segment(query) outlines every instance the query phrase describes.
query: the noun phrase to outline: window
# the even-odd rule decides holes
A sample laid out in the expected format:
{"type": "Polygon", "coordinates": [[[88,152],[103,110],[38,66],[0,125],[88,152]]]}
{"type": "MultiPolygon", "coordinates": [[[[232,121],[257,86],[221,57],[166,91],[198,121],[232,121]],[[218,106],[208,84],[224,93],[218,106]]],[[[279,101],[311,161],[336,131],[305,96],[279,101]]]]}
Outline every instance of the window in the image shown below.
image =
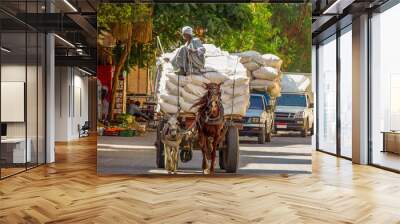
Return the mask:
{"type": "Polygon", "coordinates": [[[307,104],[306,95],[298,94],[282,94],[277,100],[277,105],[282,106],[292,106],[303,107],[307,107],[307,104]]]}
{"type": "Polygon", "coordinates": [[[373,16],[371,20],[372,37],[371,60],[372,69],[371,76],[371,95],[370,99],[371,109],[370,114],[372,123],[371,128],[372,151],[371,155],[372,163],[378,165],[393,169],[400,170],[400,135],[398,131],[400,130],[400,105],[399,101],[400,89],[400,64],[398,59],[398,55],[400,51],[400,46],[398,41],[400,38],[400,31],[396,28],[400,19],[400,5],[396,5],[388,10],[373,16]]]}
{"type": "Polygon", "coordinates": [[[336,153],[336,93],[336,44],[336,36],[334,35],[323,43],[320,44],[318,50],[318,115],[319,119],[318,126],[319,133],[318,134],[318,149],[324,151],[332,153],[336,153]]]}
{"type": "Polygon", "coordinates": [[[264,109],[264,105],[263,98],[260,96],[258,96],[252,95],[250,99],[250,107],[248,108],[253,109],[258,109],[262,110],[264,109]]]}
{"type": "MultiPolygon", "coordinates": [[[[0,13],[0,20],[5,20],[0,22],[0,43],[1,55],[0,59],[1,103],[0,109],[1,113],[1,117],[2,137],[0,147],[0,178],[4,178],[11,175],[18,173],[45,163],[45,57],[45,35],[32,28],[12,17],[4,13],[0,13]]],[[[41,11],[41,5],[45,2],[37,1],[28,3],[25,1],[12,1],[5,3],[22,16],[26,13],[35,13],[41,11]]]]}
{"type": "Polygon", "coordinates": [[[340,133],[341,135],[340,139],[341,145],[340,149],[341,155],[348,158],[352,158],[352,36],[351,25],[342,31],[340,38],[340,119],[341,123],[340,125],[341,129],[340,133]]]}

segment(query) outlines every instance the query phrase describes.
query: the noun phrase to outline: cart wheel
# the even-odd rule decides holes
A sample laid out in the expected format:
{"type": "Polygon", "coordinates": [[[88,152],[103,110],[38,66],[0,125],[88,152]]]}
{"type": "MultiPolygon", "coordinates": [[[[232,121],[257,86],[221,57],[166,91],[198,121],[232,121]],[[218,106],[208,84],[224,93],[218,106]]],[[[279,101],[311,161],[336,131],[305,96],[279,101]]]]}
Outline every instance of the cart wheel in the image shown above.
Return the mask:
{"type": "Polygon", "coordinates": [[[237,127],[231,126],[230,126],[226,134],[226,147],[224,152],[222,153],[224,169],[225,169],[227,173],[236,173],[239,165],[239,135],[237,127]]]}
{"type": "Polygon", "coordinates": [[[223,156],[225,148],[224,150],[224,148],[220,148],[219,151],[219,165],[220,169],[225,169],[223,156]]]}
{"type": "Polygon", "coordinates": [[[165,168],[164,148],[164,144],[161,141],[161,133],[163,126],[164,123],[162,122],[161,121],[157,127],[157,132],[156,147],[156,162],[157,168],[165,168]]]}

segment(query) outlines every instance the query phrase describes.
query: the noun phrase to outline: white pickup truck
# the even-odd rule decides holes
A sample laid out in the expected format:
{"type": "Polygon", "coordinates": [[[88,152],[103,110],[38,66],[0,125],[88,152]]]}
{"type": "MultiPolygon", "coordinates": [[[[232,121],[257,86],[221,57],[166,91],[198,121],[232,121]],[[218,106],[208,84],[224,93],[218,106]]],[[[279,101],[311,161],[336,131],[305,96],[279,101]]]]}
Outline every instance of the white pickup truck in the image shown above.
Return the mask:
{"type": "Polygon", "coordinates": [[[277,103],[275,111],[275,131],[283,130],[286,131],[300,131],[302,136],[305,137],[309,134],[313,134],[314,116],[313,108],[313,104],[310,99],[311,99],[308,93],[304,92],[297,93],[284,93],[277,99],[277,103]]]}
{"type": "Polygon", "coordinates": [[[258,143],[263,144],[266,142],[270,142],[271,140],[273,125],[273,112],[270,104],[268,99],[266,98],[266,94],[260,94],[252,93],[250,97],[250,105],[247,110],[246,114],[243,118],[243,129],[239,131],[240,136],[248,136],[252,137],[253,136],[258,137],[258,143]]]}

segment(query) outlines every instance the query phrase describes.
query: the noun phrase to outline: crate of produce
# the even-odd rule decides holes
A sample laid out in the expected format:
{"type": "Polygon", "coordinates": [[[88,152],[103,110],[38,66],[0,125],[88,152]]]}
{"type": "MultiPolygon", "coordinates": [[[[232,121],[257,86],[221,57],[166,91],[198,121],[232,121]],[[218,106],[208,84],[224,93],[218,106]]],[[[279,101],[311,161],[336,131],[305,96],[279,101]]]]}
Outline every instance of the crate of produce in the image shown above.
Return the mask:
{"type": "Polygon", "coordinates": [[[136,131],[134,130],[123,130],[119,132],[119,136],[124,137],[132,137],[136,135],[136,131]]]}
{"type": "Polygon", "coordinates": [[[103,135],[106,136],[119,136],[120,130],[121,129],[115,128],[106,128],[104,131],[103,135]]]}

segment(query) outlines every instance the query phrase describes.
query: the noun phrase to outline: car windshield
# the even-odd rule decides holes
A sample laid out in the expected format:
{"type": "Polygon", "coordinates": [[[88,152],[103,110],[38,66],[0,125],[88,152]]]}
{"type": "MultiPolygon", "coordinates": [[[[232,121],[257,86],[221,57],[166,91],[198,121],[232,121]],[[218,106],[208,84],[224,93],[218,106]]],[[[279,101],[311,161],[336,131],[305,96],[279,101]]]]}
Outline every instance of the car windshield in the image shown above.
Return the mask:
{"type": "Polygon", "coordinates": [[[277,105],[280,106],[292,106],[305,107],[307,106],[306,101],[306,97],[305,95],[291,94],[282,94],[277,100],[277,105]]]}
{"type": "Polygon", "coordinates": [[[251,95],[250,100],[250,107],[248,108],[253,109],[257,109],[262,110],[264,109],[263,102],[263,98],[260,96],[251,95]]]}

